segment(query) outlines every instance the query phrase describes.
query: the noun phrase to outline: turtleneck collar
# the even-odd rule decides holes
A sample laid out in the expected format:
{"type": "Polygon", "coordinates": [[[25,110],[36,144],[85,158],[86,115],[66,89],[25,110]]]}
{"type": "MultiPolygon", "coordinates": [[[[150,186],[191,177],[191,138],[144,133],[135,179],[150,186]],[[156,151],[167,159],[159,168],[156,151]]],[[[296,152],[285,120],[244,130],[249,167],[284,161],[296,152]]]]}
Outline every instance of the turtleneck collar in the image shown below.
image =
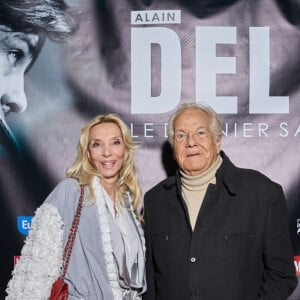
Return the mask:
{"type": "Polygon", "coordinates": [[[183,187],[187,190],[193,191],[206,189],[209,184],[211,183],[215,184],[216,180],[215,175],[222,163],[222,158],[218,153],[218,155],[215,161],[209,169],[203,173],[199,175],[195,176],[191,176],[184,173],[180,170],[181,178],[181,183],[183,187]]]}

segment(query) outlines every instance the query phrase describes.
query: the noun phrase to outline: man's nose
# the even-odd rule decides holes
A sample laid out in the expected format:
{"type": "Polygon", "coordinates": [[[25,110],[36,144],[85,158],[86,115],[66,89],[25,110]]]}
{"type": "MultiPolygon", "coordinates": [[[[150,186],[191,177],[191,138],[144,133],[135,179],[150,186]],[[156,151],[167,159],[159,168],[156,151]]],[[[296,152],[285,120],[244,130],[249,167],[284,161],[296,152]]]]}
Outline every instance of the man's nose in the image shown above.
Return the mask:
{"type": "Polygon", "coordinates": [[[187,134],[187,137],[186,144],[189,148],[190,147],[194,146],[196,143],[194,134],[187,134]]]}
{"type": "Polygon", "coordinates": [[[24,78],[19,78],[15,80],[8,85],[4,94],[1,98],[1,105],[5,105],[10,109],[8,110],[17,113],[21,113],[25,111],[27,107],[27,100],[24,89],[24,78]]]}

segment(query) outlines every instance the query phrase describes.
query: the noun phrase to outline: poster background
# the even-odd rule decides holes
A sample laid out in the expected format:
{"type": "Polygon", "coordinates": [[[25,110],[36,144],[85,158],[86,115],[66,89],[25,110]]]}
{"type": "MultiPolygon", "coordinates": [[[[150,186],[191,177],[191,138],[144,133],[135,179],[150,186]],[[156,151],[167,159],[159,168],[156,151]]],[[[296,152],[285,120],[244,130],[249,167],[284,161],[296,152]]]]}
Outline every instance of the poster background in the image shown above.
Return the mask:
{"type": "MultiPolygon", "coordinates": [[[[3,239],[1,249],[1,299],[13,266],[13,256],[19,255],[25,236],[18,231],[17,216],[32,216],[36,208],[64,175],[65,171],[73,162],[81,128],[89,119],[98,114],[110,112],[119,114],[131,127],[136,140],[144,143],[136,157],[139,176],[144,192],[174,171],[174,162],[164,134],[164,128],[170,114],[177,108],[179,103],[169,112],[132,114],[132,59],[132,28],[170,28],[180,40],[181,58],[181,86],[180,103],[196,101],[196,47],[196,27],[214,26],[236,28],[236,43],[217,45],[216,57],[236,57],[236,71],[232,74],[216,74],[216,96],[237,96],[237,113],[220,113],[224,132],[227,125],[230,130],[223,138],[222,147],[237,166],[257,169],[282,185],[286,196],[289,214],[290,230],[295,256],[300,256],[300,237],[297,233],[297,225],[300,218],[299,182],[300,164],[299,154],[300,142],[300,44],[299,19],[300,7],[299,1],[281,0],[233,0],[229,1],[131,0],[126,1],[110,0],[68,0],[70,4],[80,11],[79,27],[70,41],[61,46],[47,40],[39,56],[25,78],[25,88],[28,100],[28,108],[22,115],[9,115],[8,121],[20,144],[22,157],[0,156],[0,207],[1,213],[0,223],[3,239]],[[249,114],[250,70],[250,50],[249,27],[269,27],[270,77],[269,96],[289,96],[289,113],[249,114]],[[181,24],[131,25],[130,12],[148,10],[181,10],[181,24]],[[259,124],[268,124],[267,136],[259,133],[259,124]],[[284,123],[288,132],[279,127],[284,123]]],[[[141,99],[141,101],[153,101],[162,91],[161,81],[162,63],[161,48],[154,44],[151,53],[151,84],[152,100],[141,99]]],[[[300,299],[300,285],[290,299],[300,299]]],[[[172,67],[165,69],[171,77],[172,67]]],[[[140,61],[141,68],[145,68],[144,61],[140,61]]],[[[158,109],[162,104],[160,99],[157,104],[158,109]]],[[[201,100],[209,103],[209,98],[201,100]]]]}

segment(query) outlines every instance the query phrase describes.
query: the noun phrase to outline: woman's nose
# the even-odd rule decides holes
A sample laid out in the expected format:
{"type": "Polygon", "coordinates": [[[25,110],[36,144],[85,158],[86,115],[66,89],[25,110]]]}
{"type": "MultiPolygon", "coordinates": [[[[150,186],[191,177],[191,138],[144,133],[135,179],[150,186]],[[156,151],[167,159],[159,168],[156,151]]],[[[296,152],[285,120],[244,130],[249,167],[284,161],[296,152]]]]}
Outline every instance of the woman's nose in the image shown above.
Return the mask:
{"type": "Polygon", "coordinates": [[[105,157],[109,157],[111,154],[110,147],[107,145],[103,145],[102,151],[102,155],[105,157]]]}
{"type": "Polygon", "coordinates": [[[5,91],[0,100],[1,100],[1,105],[7,107],[7,111],[9,112],[11,111],[17,113],[21,113],[25,111],[27,107],[27,100],[24,89],[24,76],[15,79],[18,79],[13,81],[9,83],[5,90],[5,91]]]}

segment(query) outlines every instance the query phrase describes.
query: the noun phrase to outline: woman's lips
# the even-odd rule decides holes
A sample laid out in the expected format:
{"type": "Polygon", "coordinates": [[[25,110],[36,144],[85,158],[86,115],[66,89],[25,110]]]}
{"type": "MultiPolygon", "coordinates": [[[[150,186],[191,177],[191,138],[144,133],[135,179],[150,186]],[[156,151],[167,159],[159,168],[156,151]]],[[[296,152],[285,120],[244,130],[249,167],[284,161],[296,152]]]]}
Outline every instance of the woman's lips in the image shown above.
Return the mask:
{"type": "Polygon", "coordinates": [[[116,161],[114,160],[112,161],[102,161],[101,164],[104,168],[108,168],[108,169],[113,167],[115,165],[116,161]]]}

